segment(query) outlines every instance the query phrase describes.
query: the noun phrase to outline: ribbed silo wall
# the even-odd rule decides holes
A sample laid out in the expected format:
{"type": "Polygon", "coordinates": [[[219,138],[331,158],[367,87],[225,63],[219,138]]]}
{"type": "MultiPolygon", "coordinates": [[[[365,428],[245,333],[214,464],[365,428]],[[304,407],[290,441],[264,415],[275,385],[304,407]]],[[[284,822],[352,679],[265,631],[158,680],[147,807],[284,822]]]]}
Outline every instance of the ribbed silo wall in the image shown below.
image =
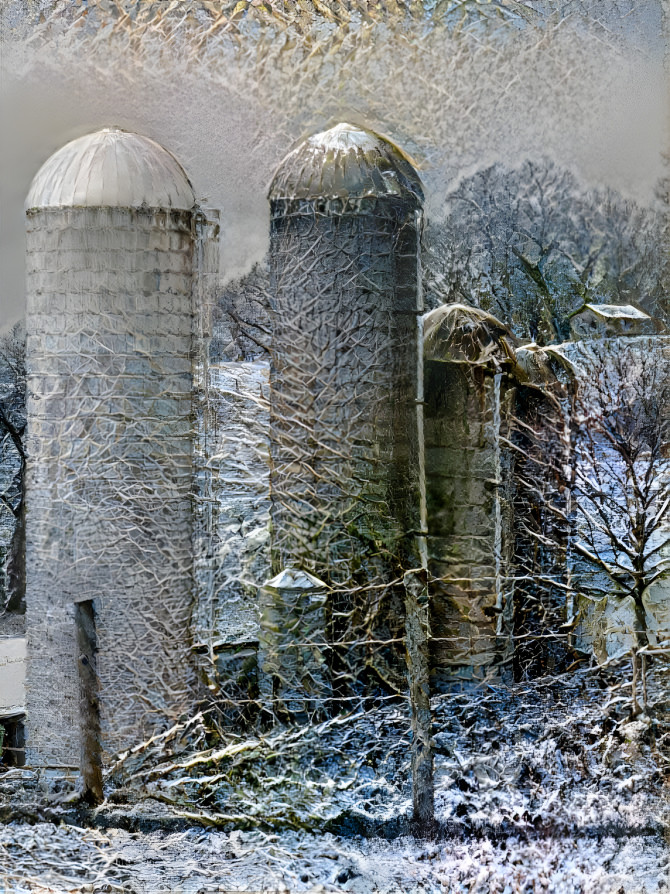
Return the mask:
{"type": "Polygon", "coordinates": [[[271,267],[274,335],[271,372],[271,512],[273,569],[278,572],[291,565],[311,572],[334,588],[334,611],[358,608],[369,617],[402,566],[416,567],[416,534],[420,530],[421,470],[417,400],[420,369],[418,318],[422,308],[418,259],[421,211],[405,198],[386,196],[341,200],[274,198],[271,202],[271,267]]]}
{"type": "Polygon", "coordinates": [[[509,575],[512,543],[511,494],[511,454],[504,446],[508,439],[514,392],[506,376],[483,367],[427,360],[425,364],[425,435],[428,568],[431,582],[431,670],[434,684],[439,690],[455,679],[480,679],[497,673],[494,668],[510,658],[509,624],[511,620],[513,583],[509,575]]]}
{"type": "Polygon", "coordinates": [[[192,307],[191,286],[193,255],[190,213],[118,208],[29,210],[28,215],[28,334],[27,603],[30,659],[27,674],[28,761],[37,765],[79,765],[78,673],[75,640],[74,603],[93,599],[96,621],[102,748],[108,754],[135,744],[178,718],[191,702],[194,682],[189,659],[188,627],[192,595],[192,307]]]}

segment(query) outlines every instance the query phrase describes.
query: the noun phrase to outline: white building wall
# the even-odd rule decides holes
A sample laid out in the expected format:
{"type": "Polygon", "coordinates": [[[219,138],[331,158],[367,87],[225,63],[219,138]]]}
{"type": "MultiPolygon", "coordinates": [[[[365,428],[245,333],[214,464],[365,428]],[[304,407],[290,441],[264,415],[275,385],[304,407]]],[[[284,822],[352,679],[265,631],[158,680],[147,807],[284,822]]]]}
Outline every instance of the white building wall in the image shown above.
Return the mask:
{"type": "Polygon", "coordinates": [[[195,619],[195,640],[213,654],[219,649],[255,641],[258,637],[258,589],[270,575],[269,536],[269,409],[268,404],[269,362],[259,359],[254,361],[220,362],[208,366],[208,390],[207,405],[200,420],[202,450],[199,460],[202,464],[199,476],[198,529],[203,532],[196,549],[196,575],[199,595],[195,619]]]}
{"type": "Polygon", "coordinates": [[[25,680],[26,642],[24,637],[1,637],[0,642],[0,718],[14,716],[25,713],[25,680]]]}

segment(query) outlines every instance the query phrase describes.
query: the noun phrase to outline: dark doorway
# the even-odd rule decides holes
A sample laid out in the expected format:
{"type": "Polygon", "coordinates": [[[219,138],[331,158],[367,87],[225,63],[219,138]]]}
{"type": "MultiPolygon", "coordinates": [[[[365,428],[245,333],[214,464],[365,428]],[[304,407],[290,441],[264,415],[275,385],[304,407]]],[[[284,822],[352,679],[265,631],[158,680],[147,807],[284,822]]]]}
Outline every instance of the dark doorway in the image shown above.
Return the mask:
{"type": "Polygon", "coordinates": [[[2,745],[0,761],[3,765],[21,767],[25,765],[25,751],[24,714],[0,719],[0,740],[2,745]]]}

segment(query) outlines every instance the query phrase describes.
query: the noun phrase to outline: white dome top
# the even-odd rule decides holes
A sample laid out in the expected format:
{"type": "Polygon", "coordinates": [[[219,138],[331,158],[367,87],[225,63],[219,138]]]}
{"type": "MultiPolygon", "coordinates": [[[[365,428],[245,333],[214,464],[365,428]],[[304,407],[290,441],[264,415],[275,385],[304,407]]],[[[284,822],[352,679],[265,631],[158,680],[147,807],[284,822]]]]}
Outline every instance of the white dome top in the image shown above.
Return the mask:
{"type": "Polygon", "coordinates": [[[171,154],[151,139],[115,128],[106,128],[72,141],[53,154],[39,170],[33,181],[26,200],[25,209],[59,207],[144,207],[190,211],[195,201],[192,188],[182,168],[171,154]]]}

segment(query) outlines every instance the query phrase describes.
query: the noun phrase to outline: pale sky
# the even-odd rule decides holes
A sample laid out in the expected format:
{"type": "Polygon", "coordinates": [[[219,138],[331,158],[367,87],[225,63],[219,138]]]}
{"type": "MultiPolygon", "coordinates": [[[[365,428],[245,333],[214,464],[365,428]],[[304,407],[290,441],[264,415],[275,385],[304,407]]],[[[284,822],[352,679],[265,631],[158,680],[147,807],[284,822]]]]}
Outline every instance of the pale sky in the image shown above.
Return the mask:
{"type": "Polygon", "coordinates": [[[297,138],[342,119],[365,124],[391,136],[417,159],[427,190],[427,215],[439,214],[440,199],[452,178],[498,159],[512,165],[527,156],[546,155],[576,171],[587,184],[607,184],[642,202],[648,202],[663,171],[662,153],[668,148],[668,93],[660,31],[660,5],[651,0],[638,15],[615,21],[616,40],[574,19],[532,37],[520,32],[503,51],[488,45],[485,36],[473,35],[463,56],[452,42],[426,41],[415,55],[397,56],[400,37],[387,52],[379,42],[361,63],[338,69],[337,59],[325,69],[324,82],[298,84],[290,68],[251,88],[233,62],[191,69],[182,65],[137,63],[128,53],[107,64],[103,42],[87,57],[90,35],[31,50],[7,38],[0,46],[0,329],[24,314],[24,200],[34,175],[49,155],[70,139],[111,123],[150,136],[172,151],[185,168],[201,204],[220,209],[222,226],[222,275],[227,280],[247,270],[266,253],[268,225],[267,189],[275,167],[297,138]]]}

